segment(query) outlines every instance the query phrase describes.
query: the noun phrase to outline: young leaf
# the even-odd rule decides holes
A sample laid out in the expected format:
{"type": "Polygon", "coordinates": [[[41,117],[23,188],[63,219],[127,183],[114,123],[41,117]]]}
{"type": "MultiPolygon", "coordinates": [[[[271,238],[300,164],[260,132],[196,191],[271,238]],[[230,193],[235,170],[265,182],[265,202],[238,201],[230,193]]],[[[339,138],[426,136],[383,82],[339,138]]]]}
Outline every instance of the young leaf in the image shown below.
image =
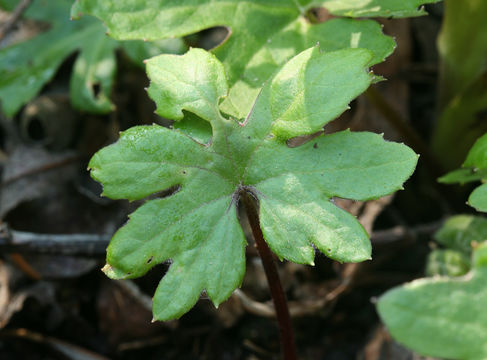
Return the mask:
{"type": "Polygon", "coordinates": [[[381,297],[378,303],[378,312],[394,338],[401,343],[424,355],[451,359],[474,360],[482,360],[487,358],[487,314],[485,307],[487,300],[487,243],[483,243],[475,249],[472,262],[473,270],[462,278],[437,277],[417,280],[389,291],[381,297]]]}
{"type": "MultiPolygon", "coordinates": [[[[71,100],[76,108],[87,111],[98,113],[110,112],[114,106],[109,99],[116,67],[114,51],[121,43],[106,36],[103,26],[95,19],[88,17],[80,21],[70,21],[70,8],[73,1],[67,0],[51,0],[49,1],[34,1],[26,11],[25,16],[32,19],[47,22],[51,25],[49,30],[29,40],[0,50],[0,98],[3,110],[7,115],[12,116],[27,102],[34,97],[55,74],[62,62],[70,55],[79,50],[74,66],[70,84],[71,100]]],[[[6,0],[0,0],[0,8],[12,11],[18,1],[6,0]]],[[[148,53],[147,57],[154,55],[153,51],[148,53]]],[[[164,48],[159,48],[158,54],[162,52],[164,48]]],[[[155,48],[155,44],[150,47],[155,48]]]]}
{"type": "Polygon", "coordinates": [[[473,244],[487,241],[487,219],[481,216],[465,215],[457,215],[449,218],[443,225],[434,235],[435,240],[446,247],[460,252],[466,255],[470,256],[473,244]]]}
{"type": "MultiPolygon", "coordinates": [[[[470,150],[464,163],[463,164],[461,169],[453,171],[438,179],[439,182],[446,183],[463,183],[480,180],[484,183],[487,179],[487,133],[477,140],[470,150]]],[[[468,203],[479,211],[487,212],[487,184],[483,184],[475,189],[471,194],[468,200],[468,203]]]]}
{"type": "Polygon", "coordinates": [[[314,47],[301,53],[289,61],[263,88],[244,123],[226,119],[219,113],[219,103],[227,88],[222,64],[212,55],[200,49],[193,49],[183,56],[162,55],[147,61],[147,67],[151,83],[149,93],[156,102],[158,112],[178,119],[184,110],[194,113],[210,123],[213,133],[210,144],[202,144],[179,131],[156,126],[139,126],[122,133],[119,141],[99,151],[89,163],[93,177],[104,185],[104,194],[112,198],[140,199],[176,185],[180,189],[172,196],[147,202],[130,216],[130,221],[116,233],[108,249],[106,273],[112,278],[139,277],[156,264],[171,259],[172,263],[154,295],[154,318],[164,320],[179,317],[195,303],[203,289],[216,306],[225,300],[242,281],[245,265],[244,252],[245,240],[237,218],[237,204],[241,192],[248,192],[258,199],[260,207],[260,221],[266,242],[279,257],[300,263],[313,264],[314,245],[332,259],[354,262],[370,259],[371,247],[366,232],[353,216],[335,206],[330,200],[333,196],[363,200],[375,198],[397,191],[414,170],[418,156],[405,145],[384,141],[380,135],[345,131],[329,135],[323,135],[299,147],[289,148],[285,141],[291,137],[315,132],[346,109],[348,103],[369,86],[372,76],[365,69],[372,55],[364,49],[349,49],[325,53],[314,47]]]}
{"type": "MultiPolygon", "coordinates": [[[[215,26],[227,26],[230,32],[224,43],[212,50],[224,64],[230,88],[229,94],[222,105],[222,111],[239,119],[246,116],[255,100],[263,83],[282,65],[293,56],[319,42],[323,52],[347,48],[367,48],[374,54],[369,61],[369,66],[382,62],[393,51],[395,44],[393,39],[384,35],[379,24],[371,20],[332,19],[320,24],[312,24],[304,17],[313,4],[309,1],[299,3],[294,0],[266,0],[254,2],[233,0],[224,1],[188,0],[149,2],[141,0],[110,0],[101,2],[94,0],[77,0],[72,9],[73,17],[86,13],[98,17],[104,21],[109,30],[109,34],[116,39],[141,39],[154,40],[174,36],[178,37],[190,34],[215,26]]],[[[387,16],[394,15],[401,16],[405,11],[411,14],[411,9],[416,9],[419,3],[428,3],[436,0],[422,1],[393,2],[389,1],[380,3],[387,16]]],[[[349,0],[347,8],[366,9],[373,16],[382,16],[383,11],[373,12],[373,8],[382,8],[377,5],[366,7],[364,2],[354,5],[349,0]]]]}
{"type": "Polygon", "coordinates": [[[425,269],[426,276],[445,276],[456,277],[464,275],[470,270],[470,264],[469,257],[459,251],[448,249],[438,249],[432,251],[429,255],[427,260],[426,271],[425,269]]]}

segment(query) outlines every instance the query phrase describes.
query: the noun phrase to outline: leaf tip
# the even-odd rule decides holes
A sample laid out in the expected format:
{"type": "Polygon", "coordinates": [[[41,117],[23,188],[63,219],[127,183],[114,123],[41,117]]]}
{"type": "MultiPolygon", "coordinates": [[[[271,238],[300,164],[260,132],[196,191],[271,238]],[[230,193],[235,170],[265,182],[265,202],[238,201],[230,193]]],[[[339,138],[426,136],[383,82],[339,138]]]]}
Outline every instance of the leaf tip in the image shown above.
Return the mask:
{"type": "Polygon", "coordinates": [[[81,12],[79,12],[75,14],[70,16],[70,20],[72,21],[76,20],[80,20],[83,15],[83,13],[81,12]]]}
{"type": "Polygon", "coordinates": [[[107,273],[105,272],[110,271],[112,270],[112,266],[107,263],[107,264],[104,265],[101,269],[102,272],[107,273]]]}

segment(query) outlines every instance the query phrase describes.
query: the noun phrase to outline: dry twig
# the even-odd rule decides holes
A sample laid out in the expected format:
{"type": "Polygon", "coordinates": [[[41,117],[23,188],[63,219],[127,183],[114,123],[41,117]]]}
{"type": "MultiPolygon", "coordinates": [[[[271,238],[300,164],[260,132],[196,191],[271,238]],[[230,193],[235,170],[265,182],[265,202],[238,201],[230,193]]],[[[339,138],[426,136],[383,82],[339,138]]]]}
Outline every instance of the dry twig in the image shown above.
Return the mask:
{"type": "Polygon", "coordinates": [[[0,26],[0,40],[2,40],[8,32],[12,29],[15,24],[20,18],[24,12],[29,6],[31,4],[32,0],[22,0],[17,6],[5,23],[0,26]]]}

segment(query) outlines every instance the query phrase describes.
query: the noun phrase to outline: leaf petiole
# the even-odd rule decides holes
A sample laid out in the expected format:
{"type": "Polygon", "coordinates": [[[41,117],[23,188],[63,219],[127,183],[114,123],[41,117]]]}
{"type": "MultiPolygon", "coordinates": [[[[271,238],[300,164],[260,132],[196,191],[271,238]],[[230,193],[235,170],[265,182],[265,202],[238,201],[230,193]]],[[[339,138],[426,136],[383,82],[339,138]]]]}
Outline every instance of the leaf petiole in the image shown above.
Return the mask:
{"type": "Polygon", "coordinates": [[[281,344],[282,356],[284,360],[297,360],[297,354],[294,334],[287,302],[286,296],[283,290],[274,260],[271,252],[264,238],[262,231],[260,227],[258,211],[257,198],[251,194],[248,190],[242,189],[240,196],[243,205],[248,218],[257,249],[261,258],[270,290],[274,305],[278,322],[281,344]]]}

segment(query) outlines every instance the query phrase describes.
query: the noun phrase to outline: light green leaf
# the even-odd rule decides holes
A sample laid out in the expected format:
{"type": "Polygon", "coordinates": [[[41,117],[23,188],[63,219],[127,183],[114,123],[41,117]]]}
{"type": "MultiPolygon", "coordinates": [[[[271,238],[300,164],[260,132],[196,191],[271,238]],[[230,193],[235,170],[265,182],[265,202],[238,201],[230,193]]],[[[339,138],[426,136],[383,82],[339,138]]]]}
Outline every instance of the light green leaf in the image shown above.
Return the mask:
{"type": "MultiPolygon", "coordinates": [[[[0,98],[3,110],[8,116],[12,116],[26,103],[38,94],[44,85],[51,80],[62,63],[69,56],[79,50],[74,66],[70,84],[71,100],[74,106],[79,109],[96,113],[106,113],[113,109],[110,97],[116,67],[114,50],[121,44],[105,35],[105,28],[95,18],[87,17],[79,21],[70,21],[71,0],[51,0],[49,1],[34,1],[25,13],[25,17],[49,23],[51,27],[47,31],[24,42],[13,45],[0,50],[0,98]]],[[[8,0],[0,0],[0,8],[12,10],[18,1],[8,0]]],[[[157,47],[151,44],[152,49],[157,47]]]]}
{"type": "Polygon", "coordinates": [[[433,250],[428,256],[426,268],[425,272],[427,276],[445,276],[456,277],[464,275],[470,270],[470,264],[469,257],[463,253],[455,250],[447,249],[433,250]]]}
{"type": "MultiPolygon", "coordinates": [[[[463,183],[480,180],[483,182],[487,181],[487,134],[485,134],[478,139],[470,150],[465,161],[462,166],[462,168],[449,173],[438,179],[439,182],[448,183],[453,183],[458,182],[463,183]]],[[[469,197],[468,203],[479,211],[487,212],[487,187],[485,183],[474,190],[469,197]]]]}
{"type": "Polygon", "coordinates": [[[356,51],[343,50],[332,52],[324,56],[315,56],[320,50],[317,46],[293,58],[282,68],[272,82],[270,104],[273,120],[274,118],[272,132],[277,136],[285,139],[318,131],[327,123],[337,117],[348,108],[349,99],[357,96],[369,86],[371,80],[370,75],[364,72],[371,58],[370,52],[361,49],[356,51]],[[314,104],[323,101],[323,106],[318,110],[314,104]],[[317,79],[326,79],[326,83],[315,81],[317,79]]]}
{"type": "Polygon", "coordinates": [[[147,61],[147,74],[151,80],[151,84],[148,90],[148,94],[157,104],[157,113],[163,117],[178,120],[183,118],[183,109],[191,112],[208,121],[219,117],[218,103],[220,98],[226,96],[228,88],[222,64],[212,55],[201,49],[192,49],[183,56],[161,56],[153,58],[147,61]]]}
{"type": "Polygon", "coordinates": [[[464,184],[469,182],[478,181],[487,178],[487,168],[483,169],[479,169],[474,167],[464,167],[450,172],[438,179],[439,182],[447,184],[452,184],[457,183],[464,184]]]}
{"type": "Polygon", "coordinates": [[[460,278],[437,277],[417,280],[389,291],[381,297],[378,303],[378,312],[394,338],[401,343],[424,355],[450,359],[473,360],[482,360],[487,358],[487,313],[485,309],[487,301],[487,246],[485,242],[475,250],[473,261],[473,270],[465,276],[460,278]]]}
{"type": "Polygon", "coordinates": [[[473,207],[478,211],[487,212],[487,184],[483,184],[475,189],[470,195],[468,200],[468,204],[473,207]]]}
{"type": "Polygon", "coordinates": [[[325,0],[323,1],[314,1],[317,5],[321,3],[325,7],[333,14],[336,15],[356,17],[396,17],[398,18],[425,15],[426,13],[421,5],[428,3],[434,3],[441,0],[424,1],[420,0],[404,0],[400,1],[394,0],[325,0]]]}
{"type": "Polygon", "coordinates": [[[449,218],[443,225],[434,235],[435,240],[446,247],[450,249],[456,250],[470,256],[472,249],[472,244],[481,243],[487,240],[487,219],[481,216],[465,215],[457,215],[449,218]]]}
{"type": "Polygon", "coordinates": [[[240,194],[247,191],[259,200],[260,220],[266,241],[279,257],[302,263],[313,263],[314,245],[332,259],[354,262],[370,259],[371,247],[365,231],[355,218],[332,204],[331,197],[338,196],[361,200],[380,197],[399,189],[415,168],[417,157],[412,150],[401,144],[383,141],[382,136],[370,133],[352,133],[348,131],[318,137],[303,146],[289,149],[286,137],[321,128],[325,122],[338,115],[357,94],[366,89],[372,77],[364,67],[369,55],[365,49],[350,49],[324,53],[313,47],[292,59],[264,86],[244,123],[224,118],[218,111],[218,100],[225,95],[226,83],[222,65],[214,56],[202,50],[193,49],[183,56],[162,55],[147,62],[152,83],[150,94],[165,113],[177,119],[184,110],[194,112],[208,120],[212,129],[212,139],[207,144],[193,139],[177,130],[153,126],[139,126],[122,133],[120,140],[97,153],[89,163],[93,177],[104,185],[104,193],[113,198],[139,199],[168,188],[178,187],[177,192],[169,197],[149,201],[130,216],[130,221],[116,233],[108,249],[106,273],[113,278],[140,277],[153,266],[172,259],[172,265],[160,284],[154,298],[154,317],[163,320],[178,317],[194,305],[203,289],[216,305],[228,297],[241,282],[244,272],[244,238],[237,217],[237,206],[240,194]],[[295,95],[295,86],[285,86],[285,78],[297,79],[303,93],[292,106],[305,112],[293,125],[289,119],[284,132],[280,124],[283,115],[274,108],[277,97],[288,98],[295,95]],[[337,104],[339,110],[328,111],[328,102],[337,104]],[[169,89],[171,82],[182,89],[180,93],[169,89]],[[347,65],[345,71],[335,58],[343,58],[347,65]],[[323,114],[321,125],[312,114],[323,114]],[[327,97],[326,102],[310,89],[327,97]]]}
{"type": "MultiPolygon", "coordinates": [[[[392,52],[395,46],[393,39],[384,35],[378,23],[369,20],[333,19],[320,24],[311,24],[305,16],[312,3],[299,3],[293,0],[262,0],[253,2],[233,0],[217,1],[202,0],[198,1],[186,0],[149,2],[140,0],[109,0],[101,2],[93,0],[77,0],[72,9],[73,16],[89,14],[99,17],[108,28],[110,35],[117,39],[143,39],[152,40],[188,35],[215,26],[227,26],[230,31],[229,37],[219,46],[213,49],[214,54],[223,62],[231,89],[222,106],[222,111],[239,119],[246,117],[262,85],[279,67],[296,54],[319,43],[323,52],[349,48],[367,48],[372,54],[368,66],[373,65],[382,61],[392,52]]],[[[409,12],[416,1],[397,2],[391,11],[398,15],[401,10],[409,12]]],[[[357,9],[364,8],[364,4],[356,4],[357,9]]],[[[389,6],[391,2],[384,2],[384,6],[389,6]]],[[[433,1],[420,1],[424,3],[433,1]]]]}

